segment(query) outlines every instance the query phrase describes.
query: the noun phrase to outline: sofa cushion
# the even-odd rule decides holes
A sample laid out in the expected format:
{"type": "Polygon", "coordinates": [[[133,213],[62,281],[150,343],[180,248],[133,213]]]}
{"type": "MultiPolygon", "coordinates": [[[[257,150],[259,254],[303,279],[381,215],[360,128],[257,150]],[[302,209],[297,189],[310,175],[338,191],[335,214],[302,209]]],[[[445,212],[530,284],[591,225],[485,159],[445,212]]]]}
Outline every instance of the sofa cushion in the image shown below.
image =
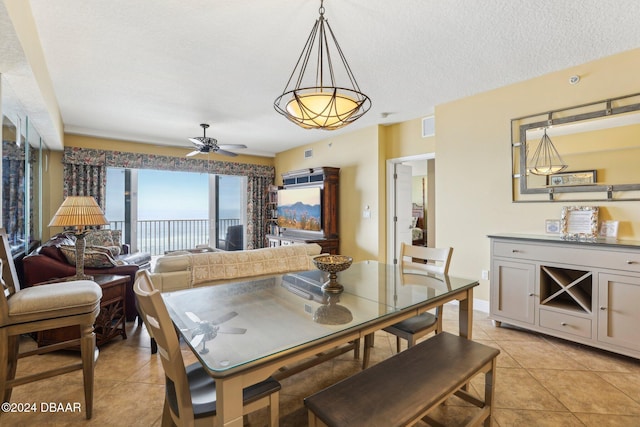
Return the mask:
{"type": "Polygon", "coordinates": [[[216,252],[191,255],[192,267],[192,286],[211,281],[231,279],[308,270],[314,268],[307,245],[292,245],[273,248],[268,248],[231,252],[216,252]]]}
{"type": "Polygon", "coordinates": [[[191,253],[184,251],[180,253],[172,253],[159,258],[157,260],[154,267],[154,273],[165,273],[172,272],[189,270],[191,266],[191,253]]]}
{"type": "MultiPolygon", "coordinates": [[[[84,267],[91,268],[108,268],[120,265],[126,265],[123,261],[116,260],[112,257],[110,249],[96,246],[85,247],[84,260],[84,267]]],[[[75,246],[60,245],[60,249],[70,265],[76,265],[76,251],[75,246]]]]}
{"type": "Polygon", "coordinates": [[[109,249],[113,258],[121,254],[121,246],[120,242],[121,232],[120,230],[114,230],[106,229],[104,230],[93,230],[87,233],[85,237],[85,242],[88,247],[105,247],[109,249]]]}

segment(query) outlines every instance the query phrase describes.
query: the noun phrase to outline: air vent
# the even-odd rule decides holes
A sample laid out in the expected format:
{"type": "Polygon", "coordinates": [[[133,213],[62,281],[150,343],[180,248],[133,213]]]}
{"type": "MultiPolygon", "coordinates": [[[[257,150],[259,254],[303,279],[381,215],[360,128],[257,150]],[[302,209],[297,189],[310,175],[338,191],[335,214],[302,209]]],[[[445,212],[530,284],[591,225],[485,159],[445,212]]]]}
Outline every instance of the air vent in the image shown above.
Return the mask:
{"type": "Polygon", "coordinates": [[[311,149],[309,149],[304,151],[304,158],[311,158],[313,155],[313,150],[311,149]]]}
{"type": "Polygon", "coordinates": [[[435,117],[433,116],[429,116],[422,119],[422,137],[428,137],[435,136],[435,117]]]}

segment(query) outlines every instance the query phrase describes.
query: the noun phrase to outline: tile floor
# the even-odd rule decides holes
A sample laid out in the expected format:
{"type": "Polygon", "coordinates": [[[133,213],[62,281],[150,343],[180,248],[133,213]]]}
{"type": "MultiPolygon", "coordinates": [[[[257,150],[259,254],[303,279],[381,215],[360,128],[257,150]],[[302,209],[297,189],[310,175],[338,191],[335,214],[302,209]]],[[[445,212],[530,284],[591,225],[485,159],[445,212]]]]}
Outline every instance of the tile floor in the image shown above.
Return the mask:
{"type": "MultiPolygon", "coordinates": [[[[475,340],[500,349],[496,379],[494,426],[640,426],[640,361],[506,326],[494,328],[486,313],[475,311],[473,336],[475,340]]],[[[0,416],[0,426],[159,426],[163,402],[163,371],[157,355],[150,355],[148,335],[143,327],[128,323],[128,340],[117,339],[102,347],[95,374],[95,394],[93,419],[86,421],[83,413],[40,412],[42,402],[64,403],[77,401],[84,407],[81,371],[14,388],[11,402],[36,402],[39,413],[5,413],[0,416]]],[[[358,371],[360,363],[353,360],[351,352],[283,380],[280,405],[281,427],[307,426],[306,412],[301,402],[304,397],[358,371]]],[[[462,425],[473,413],[474,408],[454,396],[438,409],[434,417],[448,426],[462,425]]],[[[395,338],[379,331],[376,336],[372,357],[372,364],[392,355],[395,349],[395,338]]],[[[25,359],[19,365],[19,372],[33,371],[38,365],[58,363],[74,354],[58,353],[25,359]]],[[[444,329],[457,334],[457,306],[446,305],[444,329]]],[[[249,416],[249,426],[266,425],[264,412],[259,411],[249,416]]],[[[482,379],[472,381],[472,390],[482,390],[482,379]]],[[[196,360],[186,348],[183,353],[188,363],[196,360]]],[[[33,346],[32,342],[25,337],[23,346],[33,346]]]]}

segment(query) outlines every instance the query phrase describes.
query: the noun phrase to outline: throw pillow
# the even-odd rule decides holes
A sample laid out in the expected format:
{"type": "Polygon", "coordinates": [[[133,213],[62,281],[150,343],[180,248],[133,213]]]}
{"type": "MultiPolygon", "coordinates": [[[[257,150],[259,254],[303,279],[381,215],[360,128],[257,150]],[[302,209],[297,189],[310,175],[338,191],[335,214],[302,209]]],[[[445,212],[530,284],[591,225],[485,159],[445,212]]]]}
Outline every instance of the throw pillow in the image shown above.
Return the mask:
{"type": "Polygon", "coordinates": [[[110,229],[113,242],[113,245],[119,247],[117,248],[121,248],[123,243],[122,242],[122,230],[111,230],[110,229]]]}
{"type": "MultiPolygon", "coordinates": [[[[116,260],[113,258],[109,249],[92,246],[93,247],[86,247],[84,257],[84,267],[89,268],[107,268],[126,264],[122,261],[116,260]]],[[[70,265],[76,265],[76,251],[74,246],[61,245],[60,248],[70,265]]]]}
{"type": "Polygon", "coordinates": [[[115,246],[113,239],[111,230],[93,230],[85,235],[85,241],[87,246],[101,246],[106,247],[111,246],[115,246]]]}
{"type": "Polygon", "coordinates": [[[115,230],[106,229],[102,230],[94,230],[88,233],[85,237],[85,241],[88,249],[91,247],[104,247],[109,249],[113,257],[118,257],[121,253],[121,230],[115,230]]]}

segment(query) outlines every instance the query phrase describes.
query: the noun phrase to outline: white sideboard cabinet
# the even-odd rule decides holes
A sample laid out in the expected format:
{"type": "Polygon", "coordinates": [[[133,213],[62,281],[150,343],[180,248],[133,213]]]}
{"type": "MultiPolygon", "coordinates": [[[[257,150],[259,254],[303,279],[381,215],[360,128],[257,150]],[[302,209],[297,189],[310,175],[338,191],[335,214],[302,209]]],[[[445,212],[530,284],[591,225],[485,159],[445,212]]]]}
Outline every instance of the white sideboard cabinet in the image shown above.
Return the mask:
{"type": "Polygon", "coordinates": [[[502,322],[633,357],[640,358],[640,242],[570,241],[557,237],[510,234],[489,235],[491,243],[491,277],[490,306],[491,317],[499,326],[502,322]]]}

